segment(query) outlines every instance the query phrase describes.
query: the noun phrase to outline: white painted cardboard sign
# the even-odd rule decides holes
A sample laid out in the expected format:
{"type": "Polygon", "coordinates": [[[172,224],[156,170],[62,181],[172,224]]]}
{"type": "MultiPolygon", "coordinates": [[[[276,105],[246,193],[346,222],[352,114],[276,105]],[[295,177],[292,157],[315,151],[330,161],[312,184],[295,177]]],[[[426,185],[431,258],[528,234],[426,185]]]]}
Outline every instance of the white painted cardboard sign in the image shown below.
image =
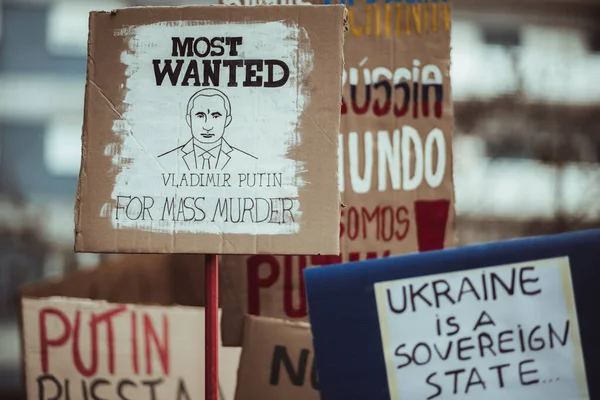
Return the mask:
{"type": "Polygon", "coordinates": [[[300,37],[306,37],[305,29],[288,22],[244,23],[215,23],[192,21],[176,21],[126,28],[119,34],[135,37],[120,58],[127,67],[125,103],[133,105],[124,112],[122,120],[114,123],[113,131],[123,137],[121,152],[113,160],[115,167],[120,167],[124,158],[132,161],[117,174],[112,197],[115,202],[113,226],[168,232],[176,231],[194,233],[241,233],[284,234],[297,232],[299,218],[298,189],[305,183],[297,172],[303,169],[302,163],[289,156],[290,151],[301,143],[296,127],[309,93],[300,89],[298,82],[312,70],[312,52],[299,49],[300,37]],[[128,212],[129,196],[148,199],[146,218],[137,218],[140,208],[128,212]],[[180,216],[170,217],[180,211],[177,204],[170,205],[168,199],[190,198],[180,216]],[[281,223],[265,223],[271,218],[270,209],[275,206],[281,209],[281,223]],[[231,221],[232,209],[247,209],[240,221],[231,221]],[[165,53],[165,35],[170,38],[169,54],[165,53]],[[268,87],[278,87],[276,97],[268,87]],[[199,223],[206,218],[214,223],[199,223]],[[164,203],[149,206],[152,201],[164,203]]]}
{"type": "Polygon", "coordinates": [[[340,201],[337,185],[339,115],[342,87],[342,53],[345,7],[304,6],[243,8],[232,6],[189,6],[183,7],[135,7],[91,14],[82,149],[82,161],[76,206],[76,251],[132,253],[305,254],[339,254],[339,223],[340,201]]]}
{"type": "Polygon", "coordinates": [[[156,307],[113,304],[99,301],[61,298],[23,299],[23,322],[24,354],[27,394],[29,400],[92,400],[109,399],[132,400],[183,400],[204,399],[204,345],[203,316],[199,309],[180,307],[156,307]]]}
{"type": "Polygon", "coordinates": [[[536,399],[589,400],[586,377],[568,258],[564,257],[509,265],[434,275],[375,284],[376,297],[391,400],[429,400],[433,399],[490,400],[529,400],[536,399]]]}

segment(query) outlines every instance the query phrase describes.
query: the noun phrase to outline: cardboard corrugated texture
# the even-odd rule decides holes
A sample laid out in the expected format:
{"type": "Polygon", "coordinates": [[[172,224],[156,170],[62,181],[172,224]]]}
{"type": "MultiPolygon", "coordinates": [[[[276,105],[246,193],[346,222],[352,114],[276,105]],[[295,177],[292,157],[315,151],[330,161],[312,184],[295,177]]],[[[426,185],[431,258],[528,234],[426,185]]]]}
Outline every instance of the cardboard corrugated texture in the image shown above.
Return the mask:
{"type": "Polygon", "coordinates": [[[222,6],[142,7],[91,13],[82,148],[82,160],[75,209],[75,250],[79,252],[153,253],[282,254],[338,254],[339,246],[338,140],[344,30],[347,22],[345,6],[239,7],[222,6]]]}
{"type": "Polygon", "coordinates": [[[240,360],[235,400],[319,400],[318,383],[310,327],[307,323],[293,322],[270,318],[249,316],[246,320],[243,348],[240,360]]]}
{"type": "MultiPolygon", "coordinates": [[[[455,226],[452,142],[454,123],[450,76],[450,2],[390,2],[378,1],[346,1],[349,17],[349,30],[345,36],[344,53],[345,64],[340,136],[340,190],[345,207],[341,213],[341,251],[338,256],[274,256],[268,255],[224,256],[222,264],[223,310],[222,338],[226,345],[239,346],[242,341],[244,315],[249,314],[304,321],[308,318],[302,271],[305,267],[362,260],[451,247],[455,246],[455,226]]],[[[239,7],[249,10],[254,7],[239,7]]]]}
{"type": "Polygon", "coordinates": [[[19,289],[21,297],[37,298],[55,296],[101,300],[116,303],[198,306],[205,306],[204,285],[204,257],[197,255],[120,255],[110,258],[93,269],[78,271],[56,279],[51,279],[26,285],[19,289]]]}

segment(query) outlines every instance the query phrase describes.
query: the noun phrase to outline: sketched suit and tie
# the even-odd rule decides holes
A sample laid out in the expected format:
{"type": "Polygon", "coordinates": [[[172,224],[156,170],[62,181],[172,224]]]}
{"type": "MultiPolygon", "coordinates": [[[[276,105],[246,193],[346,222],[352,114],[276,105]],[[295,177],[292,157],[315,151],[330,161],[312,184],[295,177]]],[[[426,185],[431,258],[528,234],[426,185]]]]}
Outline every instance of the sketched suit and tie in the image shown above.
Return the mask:
{"type": "Polygon", "coordinates": [[[195,93],[189,100],[186,111],[186,120],[192,135],[191,139],[184,144],[162,154],[157,157],[175,156],[181,158],[189,171],[208,170],[222,170],[233,159],[237,162],[242,162],[256,160],[256,157],[230,145],[223,137],[226,129],[232,121],[231,105],[227,96],[218,89],[206,88],[195,93]]]}

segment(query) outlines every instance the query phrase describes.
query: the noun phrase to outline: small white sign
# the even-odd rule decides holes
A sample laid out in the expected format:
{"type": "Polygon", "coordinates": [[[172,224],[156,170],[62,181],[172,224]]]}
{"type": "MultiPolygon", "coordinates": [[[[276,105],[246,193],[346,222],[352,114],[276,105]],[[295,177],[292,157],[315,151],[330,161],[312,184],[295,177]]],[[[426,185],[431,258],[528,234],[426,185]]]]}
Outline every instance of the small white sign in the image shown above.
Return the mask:
{"type": "Polygon", "coordinates": [[[419,277],[375,284],[375,290],[391,400],[471,399],[476,400],[589,399],[581,344],[568,258],[564,257],[509,265],[419,277]]]}

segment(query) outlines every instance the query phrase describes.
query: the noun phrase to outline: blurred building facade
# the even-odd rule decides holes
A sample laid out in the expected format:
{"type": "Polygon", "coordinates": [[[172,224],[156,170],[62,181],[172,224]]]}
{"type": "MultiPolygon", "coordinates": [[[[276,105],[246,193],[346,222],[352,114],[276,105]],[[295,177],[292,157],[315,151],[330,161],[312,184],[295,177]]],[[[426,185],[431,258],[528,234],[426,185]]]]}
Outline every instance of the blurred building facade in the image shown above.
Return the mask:
{"type": "Polygon", "coordinates": [[[600,221],[600,204],[596,201],[600,188],[600,173],[598,166],[600,155],[600,58],[599,37],[600,3],[592,0],[571,1],[543,0],[505,1],[500,2],[457,0],[453,33],[452,74],[456,115],[455,148],[455,172],[458,221],[457,229],[462,244],[596,227],[600,221]]]}
{"type": "MultiPolygon", "coordinates": [[[[596,25],[600,18],[600,2],[592,0],[455,0],[453,21],[452,80],[456,120],[454,153],[458,236],[461,244],[600,226],[600,165],[600,32],[596,25]]],[[[94,9],[111,9],[134,5],[210,4],[214,1],[148,0],[144,1],[108,0],[0,0],[0,399],[4,387],[18,389],[18,348],[15,344],[16,331],[14,293],[18,285],[96,263],[97,255],[73,255],[73,206],[79,169],[87,38],[87,12],[94,9]]]]}

